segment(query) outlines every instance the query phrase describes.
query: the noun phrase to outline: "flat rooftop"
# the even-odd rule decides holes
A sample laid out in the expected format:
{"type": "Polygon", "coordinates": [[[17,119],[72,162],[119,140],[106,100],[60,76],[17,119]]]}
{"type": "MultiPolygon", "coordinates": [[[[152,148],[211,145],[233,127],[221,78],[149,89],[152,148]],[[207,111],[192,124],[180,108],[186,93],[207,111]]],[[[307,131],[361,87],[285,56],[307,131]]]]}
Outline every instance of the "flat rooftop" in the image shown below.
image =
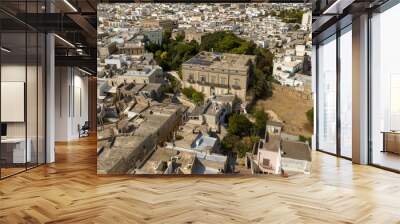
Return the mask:
{"type": "Polygon", "coordinates": [[[161,70],[161,67],[157,66],[146,66],[140,69],[136,68],[132,69],[131,68],[127,70],[127,72],[122,75],[129,76],[146,77],[148,77],[152,75],[155,71],[160,70],[161,70]]]}
{"type": "Polygon", "coordinates": [[[166,170],[168,163],[172,161],[172,159],[176,159],[177,165],[184,174],[190,174],[192,165],[195,159],[195,154],[188,152],[183,152],[173,149],[162,148],[158,148],[151,156],[141,168],[135,170],[136,174],[163,174],[166,170]]]}
{"type": "Polygon", "coordinates": [[[249,60],[254,60],[255,56],[250,55],[236,54],[223,53],[215,52],[208,52],[202,51],[184,63],[184,65],[189,65],[204,66],[212,68],[221,69],[227,69],[234,70],[247,71],[248,65],[249,60]]]}
{"type": "MultiPolygon", "coordinates": [[[[102,173],[106,173],[113,168],[120,165],[124,164],[128,166],[131,164],[125,164],[129,159],[130,155],[135,154],[135,151],[143,149],[139,146],[148,138],[155,135],[160,129],[169,120],[172,114],[177,113],[181,109],[181,105],[169,104],[167,105],[163,104],[155,105],[150,107],[141,113],[141,118],[135,119],[141,121],[139,122],[132,121],[131,123],[138,127],[131,133],[127,136],[122,136],[124,135],[117,136],[112,146],[104,148],[101,154],[98,155],[98,170],[102,173]]],[[[155,138],[154,141],[158,141],[155,138]]],[[[154,142],[155,147],[156,142],[154,142]]]]}

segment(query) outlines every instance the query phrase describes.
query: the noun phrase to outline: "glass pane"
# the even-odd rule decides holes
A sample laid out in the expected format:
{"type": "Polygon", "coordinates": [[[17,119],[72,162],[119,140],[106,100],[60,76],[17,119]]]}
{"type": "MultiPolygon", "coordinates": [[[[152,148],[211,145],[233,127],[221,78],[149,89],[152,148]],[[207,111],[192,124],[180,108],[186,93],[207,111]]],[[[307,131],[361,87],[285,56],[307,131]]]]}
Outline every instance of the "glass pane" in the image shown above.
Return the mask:
{"type": "Polygon", "coordinates": [[[27,33],[28,42],[27,43],[28,50],[27,75],[27,83],[26,81],[27,91],[26,99],[27,107],[26,106],[27,113],[27,137],[28,147],[27,149],[31,151],[30,156],[31,157],[27,164],[28,168],[33,167],[37,165],[38,155],[38,141],[37,137],[38,127],[38,121],[37,117],[38,113],[38,109],[37,105],[38,101],[38,97],[37,93],[38,87],[37,88],[38,82],[38,53],[38,36],[36,32],[27,33]]]}
{"type": "Polygon", "coordinates": [[[341,68],[340,77],[340,104],[341,136],[341,155],[350,158],[352,157],[352,37],[351,26],[342,31],[342,34],[340,38],[340,70],[341,68]]]}
{"type": "Polygon", "coordinates": [[[372,163],[393,169],[400,170],[400,107],[399,103],[400,89],[400,72],[398,56],[400,49],[400,43],[398,40],[398,31],[392,27],[397,27],[400,20],[400,5],[397,5],[380,14],[374,15],[371,20],[372,37],[371,56],[372,61],[371,88],[371,110],[372,158],[372,163]]]}
{"type": "Polygon", "coordinates": [[[38,56],[39,60],[38,65],[38,106],[37,104],[38,110],[38,164],[42,164],[45,163],[45,61],[46,57],[45,50],[45,35],[40,33],[39,35],[38,56]]]}
{"type": "MultiPolygon", "coordinates": [[[[31,151],[26,149],[26,130],[25,107],[26,76],[27,72],[26,59],[26,34],[21,32],[19,33],[3,33],[1,35],[2,54],[1,61],[1,114],[2,134],[1,145],[2,177],[8,176],[25,170],[26,162],[31,160],[31,151]]],[[[29,144],[28,145],[28,149],[30,149],[29,144]]]]}
{"type": "Polygon", "coordinates": [[[318,51],[318,124],[318,148],[321,150],[332,153],[336,153],[336,36],[333,36],[319,46],[318,51]]]}

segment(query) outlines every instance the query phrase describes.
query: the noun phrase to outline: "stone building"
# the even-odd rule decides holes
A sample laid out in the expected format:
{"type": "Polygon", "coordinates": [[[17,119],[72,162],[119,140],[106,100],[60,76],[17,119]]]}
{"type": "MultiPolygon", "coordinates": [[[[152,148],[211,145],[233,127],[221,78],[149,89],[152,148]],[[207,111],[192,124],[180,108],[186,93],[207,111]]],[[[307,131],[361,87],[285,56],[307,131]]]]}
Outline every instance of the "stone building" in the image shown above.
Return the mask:
{"type": "Polygon", "coordinates": [[[120,54],[133,55],[143,55],[145,52],[145,47],[143,42],[127,42],[121,47],[119,47],[119,52],[120,54]]]}
{"type": "Polygon", "coordinates": [[[206,33],[190,29],[186,30],[185,29],[184,35],[185,33],[185,41],[190,42],[193,40],[194,40],[198,43],[201,44],[202,37],[206,34],[206,33]]]}
{"type": "Polygon", "coordinates": [[[140,114],[140,118],[131,121],[134,127],[134,131],[128,134],[118,133],[110,145],[102,148],[98,153],[98,157],[97,170],[99,174],[123,174],[140,167],[146,162],[149,157],[156,149],[157,145],[169,140],[172,139],[172,133],[177,130],[180,123],[184,107],[173,104],[166,105],[158,105],[152,106],[140,114]]]}
{"type": "Polygon", "coordinates": [[[141,26],[144,28],[155,28],[160,27],[164,29],[174,29],[178,28],[178,24],[177,21],[173,20],[165,19],[160,20],[150,19],[146,19],[142,21],[141,22],[141,26]]]}
{"type": "Polygon", "coordinates": [[[184,63],[182,64],[183,80],[183,87],[187,88],[191,87],[203,93],[207,97],[218,95],[232,94],[237,96],[243,103],[246,98],[246,94],[249,82],[252,64],[254,64],[255,56],[212,52],[205,52],[203,51],[198,54],[184,63]]]}
{"type": "Polygon", "coordinates": [[[117,76],[114,80],[117,84],[118,85],[124,83],[162,83],[163,81],[164,76],[163,75],[163,71],[161,67],[156,65],[155,66],[151,65],[147,66],[138,66],[131,68],[128,69],[124,74],[117,76]]]}
{"type": "Polygon", "coordinates": [[[98,55],[101,60],[103,60],[115,52],[117,52],[117,46],[116,42],[110,42],[110,43],[103,45],[98,46],[98,55]]]}
{"type": "Polygon", "coordinates": [[[147,39],[149,41],[152,43],[160,45],[162,44],[163,36],[163,32],[162,28],[148,28],[143,30],[143,34],[147,39]]]}

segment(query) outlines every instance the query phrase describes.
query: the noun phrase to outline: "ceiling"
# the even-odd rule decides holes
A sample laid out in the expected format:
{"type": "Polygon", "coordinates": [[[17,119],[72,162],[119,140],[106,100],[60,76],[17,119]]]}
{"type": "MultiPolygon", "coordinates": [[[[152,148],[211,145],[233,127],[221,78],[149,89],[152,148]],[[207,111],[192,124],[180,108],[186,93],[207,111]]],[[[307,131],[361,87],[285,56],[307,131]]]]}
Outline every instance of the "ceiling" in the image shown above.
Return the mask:
{"type": "Polygon", "coordinates": [[[48,32],[57,34],[55,42],[56,65],[64,64],[78,66],[95,73],[96,67],[96,35],[97,21],[96,0],[0,0],[0,26],[2,33],[2,45],[13,51],[6,55],[10,58],[25,58],[24,56],[36,55],[36,51],[38,50],[36,42],[33,38],[40,33],[48,32]],[[29,42],[26,45],[25,41],[29,42]]]}

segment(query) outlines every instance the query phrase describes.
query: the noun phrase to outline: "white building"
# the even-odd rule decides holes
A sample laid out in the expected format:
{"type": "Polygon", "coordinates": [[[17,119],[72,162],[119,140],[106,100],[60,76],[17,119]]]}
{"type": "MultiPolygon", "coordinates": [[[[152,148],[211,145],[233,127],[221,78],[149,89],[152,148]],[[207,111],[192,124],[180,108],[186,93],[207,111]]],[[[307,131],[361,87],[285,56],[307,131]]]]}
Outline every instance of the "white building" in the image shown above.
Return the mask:
{"type": "Polygon", "coordinates": [[[300,27],[304,30],[308,30],[309,28],[310,26],[311,28],[312,15],[311,11],[307,11],[309,12],[305,12],[302,17],[302,27],[300,27]]]}
{"type": "Polygon", "coordinates": [[[305,55],[306,53],[306,49],[305,45],[296,45],[295,49],[296,55],[297,56],[301,57],[305,55]]]}
{"type": "Polygon", "coordinates": [[[118,84],[125,83],[132,83],[130,82],[137,83],[162,83],[163,79],[163,71],[161,67],[159,66],[144,66],[141,68],[129,69],[125,74],[118,76],[116,80],[118,84]]]}

